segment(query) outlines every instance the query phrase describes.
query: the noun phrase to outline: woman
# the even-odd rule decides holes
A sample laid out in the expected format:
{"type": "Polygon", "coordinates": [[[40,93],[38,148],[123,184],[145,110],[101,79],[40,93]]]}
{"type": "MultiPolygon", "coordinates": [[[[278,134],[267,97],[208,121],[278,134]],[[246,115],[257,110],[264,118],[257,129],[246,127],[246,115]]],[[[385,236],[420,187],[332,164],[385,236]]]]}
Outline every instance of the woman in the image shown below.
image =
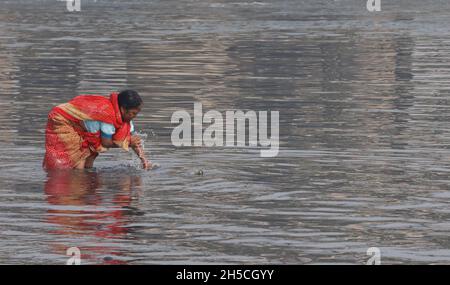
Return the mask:
{"type": "Polygon", "coordinates": [[[135,131],[132,121],[141,110],[143,101],[136,91],[130,90],[125,90],[119,93],[112,93],[109,98],[96,95],[83,95],[76,97],[67,103],[55,107],[49,112],[46,133],[46,152],[43,165],[46,170],[59,169],[77,169],[92,168],[95,159],[99,153],[113,147],[118,147],[128,150],[130,146],[141,160],[144,169],[151,169],[151,164],[146,158],[142,149],[140,137],[131,134],[135,131]]]}

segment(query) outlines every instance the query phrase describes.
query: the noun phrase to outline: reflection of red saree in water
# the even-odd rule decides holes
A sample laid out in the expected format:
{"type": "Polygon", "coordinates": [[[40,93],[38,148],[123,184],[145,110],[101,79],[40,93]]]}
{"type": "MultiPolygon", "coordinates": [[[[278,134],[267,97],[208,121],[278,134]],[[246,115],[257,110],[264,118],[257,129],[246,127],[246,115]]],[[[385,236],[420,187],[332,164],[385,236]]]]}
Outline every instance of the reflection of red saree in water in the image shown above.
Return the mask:
{"type": "Polygon", "coordinates": [[[129,226],[133,219],[133,214],[130,210],[133,190],[138,189],[142,185],[141,176],[131,176],[126,174],[90,172],[86,171],[57,170],[48,172],[44,189],[49,206],[46,217],[48,222],[56,227],[49,232],[57,237],[51,243],[54,253],[58,254],[65,253],[67,249],[74,245],[66,244],[65,241],[74,241],[78,240],[95,241],[94,245],[86,242],[80,249],[82,253],[82,262],[87,261],[109,264],[125,264],[126,260],[120,259],[125,253],[109,243],[108,239],[126,239],[129,232],[129,226]],[[103,256],[109,256],[111,260],[104,260],[103,256]],[[103,240],[98,244],[98,237],[103,240]],[[104,192],[98,189],[109,189],[104,192]]]}
{"type": "Polygon", "coordinates": [[[48,116],[48,122],[46,132],[46,152],[43,164],[43,167],[47,169],[68,169],[73,168],[90,156],[97,153],[105,150],[101,144],[100,132],[94,133],[87,132],[82,121],[88,120],[99,121],[114,125],[116,132],[112,138],[115,144],[127,150],[130,142],[130,123],[122,121],[121,114],[118,103],[118,93],[112,93],[109,99],[102,96],[92,95],[83,95],[76,97],[67,103],[57,106],[51,110],[48,116]]]}

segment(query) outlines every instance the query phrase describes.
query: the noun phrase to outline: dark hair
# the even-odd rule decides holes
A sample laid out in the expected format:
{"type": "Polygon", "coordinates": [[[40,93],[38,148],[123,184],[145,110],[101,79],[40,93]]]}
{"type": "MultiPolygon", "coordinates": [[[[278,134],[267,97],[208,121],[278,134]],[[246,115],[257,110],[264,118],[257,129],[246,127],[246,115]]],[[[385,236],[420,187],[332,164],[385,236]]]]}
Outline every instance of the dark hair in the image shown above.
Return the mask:
{"type": "Polygon", "coordinates": [[[139,107],[143,102],[142,98],[139,95],[136,91],[132,90],[124,90],[119,93],[118,98],[118,103],[120,107],[124,107],[127,110],[139,107]]]}

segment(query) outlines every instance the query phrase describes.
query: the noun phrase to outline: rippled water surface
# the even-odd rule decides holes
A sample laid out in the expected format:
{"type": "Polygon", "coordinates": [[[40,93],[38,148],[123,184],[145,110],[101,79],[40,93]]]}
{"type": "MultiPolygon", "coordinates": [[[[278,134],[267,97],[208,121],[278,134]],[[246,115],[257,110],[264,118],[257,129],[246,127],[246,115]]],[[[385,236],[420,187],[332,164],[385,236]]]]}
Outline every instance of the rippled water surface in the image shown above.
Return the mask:
{"type": "Polygon", "coordinates": [[[203,264],[220,263],[257,264],[361,264],[367,262],[366,248],[380,247],[382,263],[450,263],[450,190],[450,129],[447,125],[450,118],[450,5],[448,1],[382,1],[382,13],[368,13],[365,1],[348,0],[232,1],[219,0],[141,1],[81,1],[82,12],[69,13],[64,2],[54,0],[0,1],[0,264],[63,264],[67,261],[66,248],[80,247],[84,264],[203,264]],[[44,146],[44,130],[49,109],[80,94],[104,94],[125,88],[137,89],[144,98],[145,108],[135,122],[137,128],[147,134],[146,151],[161,168],[148,172],[139,170],[131,154],[115,150],[100,156],[95,171],[75,171],[46,174],[41,168],[44,146]],[[276,158],[260,158],[258,149],[240,148],[172,147],[170,136],[174,125],[169,122],[173,112],[182,109],[192,111],[194,102],[202,102],[204,110],[278,110],[280,114],[280,152],[276,158]]]}

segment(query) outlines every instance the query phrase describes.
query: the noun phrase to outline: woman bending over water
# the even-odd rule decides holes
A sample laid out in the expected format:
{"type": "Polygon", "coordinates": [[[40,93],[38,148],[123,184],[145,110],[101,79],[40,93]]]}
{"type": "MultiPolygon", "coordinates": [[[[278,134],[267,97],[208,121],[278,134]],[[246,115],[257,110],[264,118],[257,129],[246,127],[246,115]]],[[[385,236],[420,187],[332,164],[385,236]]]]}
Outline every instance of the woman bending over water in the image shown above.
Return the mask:
{"type": "Polygon", "coordinates": [[[46,170],[59,169],[75,169],[92,168],[96,157],[107,149],[118,147],[127,150],[131,147],[141,160],[144,169],[151,169],[151,164],[146,158],[142,148],[140,138],[134,134],[134,126],[132,121],[141,110],[143,102],[138,93],[132,90],[125,90],[119,93],[112,93],[109,98],[96,95],[79,95],[67,103],[56,106],[49,112],[46,133],[46,151],[43,166],[46,170]]]}

